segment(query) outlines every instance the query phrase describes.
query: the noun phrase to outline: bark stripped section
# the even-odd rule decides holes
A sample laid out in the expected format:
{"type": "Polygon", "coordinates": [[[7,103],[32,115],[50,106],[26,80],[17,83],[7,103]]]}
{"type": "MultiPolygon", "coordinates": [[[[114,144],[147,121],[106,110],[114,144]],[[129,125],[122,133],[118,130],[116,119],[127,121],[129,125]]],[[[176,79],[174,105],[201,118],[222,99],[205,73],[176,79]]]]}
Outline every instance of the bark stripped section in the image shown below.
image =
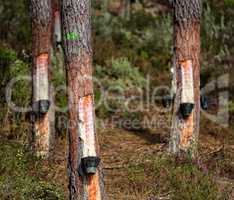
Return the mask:
{"type": "Polygon", "coordinates": [[[52,4],[53,16],[52,15],[53,21],[53,43],[52,41],[54,49],[54,50],[58,51],[58,47],[61,43],[61,23],[60,6],[60,0],[52,0],[52,4]]]}
{"type": "MultiPolygon", "coordinates": [[[[69,111],[69,131],[68,135],[69,141],[69,155],[68,162],[69,180],[70,200],[97,200],[104,199],[103,186],[101,170],[101,164],[96,174],[92,176],[80,176],[78,171],[81,161],[83,149],[82,148],[82,139],[80,139],[79,124],[79,102],[80,99],[89,96],[93,99],[92,63],[91,33],[91,25],[90,21],[91,9],[90,0],[62,0],[62,4],[61,8],[62,12],[62,37],[63,47],[65,51],[65,59],[67,76],[69,111]],[[70,35],[74,36],[76,37],[67,37],[70,35]]],[[[98,156],[99,152],[97,137],[95,132],[95,149],[98,156]]],[[[93,124],[95,124],[94,120],[93,124]]]]}
{"type": "Polygon", "coordinates": [[[94,120],[93,101],[93,97],[92,95],[88,95],[79,99],[78,109],[79,119],[79,138],[81,141],[83,146],[82,150],[84,151],[82,153],[84,157],[93,156],[97,156],[95,147],[95,143],[94,124],[94,120]]]}
{"type": "Polygon", "coordinates": [[[176,85],[176,94],[173,111],[172,127],[170,145],[170,152],[177,154],[185,153],[185,154],[193,157],[196,156],[197,144],[198,136],[199,132],[200,112],[200,57],[200,35],[201,5],[201,0],[173,0],[174,18],[174,34],[173,38],[174,42],[174,54],[173,63],[175,71],[176,85]],[[180,108],[182,89],[181,63],[188,60],[192,61],[193,72],[194,88],[194,99],[195,105],[192,113],[187,119],[183,119],[180,113],[180,108]]]}
{"type": "MultiPolygon", "coordinates": [[[[49,75],[50,56],[51,38],[51,29],[52,15],[51,0],[30,0],[30,8],[32,35],[32,46],[33,62],[32,75],[35,75],[41,69],[37,69],[41,66],[36,63],[43,57],[47,59],[44,62],[46,63],[45,69],[47,72],[48,77],[49,75]]],[[[50,111],[42,117],[36,117],[33,121],[33,131],[34,139],[32,143],[33,148],[38,155],[47,157],[49,155],[50,145],[51,132],[50,121],[50,111]]],[[[37,93],[33,92],[33,96],[32,101],[35,102],[38,98],[37,93]]],[[[35,91],[36,83],[33,79],[33,91],[35,91]]],[[[49,82],[48,85],[49,88],[49,82]]]]}
{"type": "Polygon", "coordinates": [[[180,63],[181,74],[182,82],[181,101],[183,103],[194,103],[194,90],[193,85],[194,87],[193,72],[192,62],[191,60],[187,60],[180,63]]]}

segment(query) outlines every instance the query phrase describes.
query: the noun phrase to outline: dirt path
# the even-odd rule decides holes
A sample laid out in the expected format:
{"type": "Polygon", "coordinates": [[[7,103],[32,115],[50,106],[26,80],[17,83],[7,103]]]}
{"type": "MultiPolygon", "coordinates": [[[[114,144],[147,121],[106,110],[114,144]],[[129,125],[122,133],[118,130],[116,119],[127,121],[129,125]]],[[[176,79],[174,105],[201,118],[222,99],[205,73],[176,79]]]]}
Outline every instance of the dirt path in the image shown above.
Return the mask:
{"type": "MultiPolygon", "coordinates": [[[[170,126],[159,126],[152,129],[147,129],[140,131],[131,131],[118,128],[99,128],[98,132],[101,155],[103,163],[104,171],[105,187],[108,200],[146,200],[142,191],[132,191],[132,185],[129,184],[128,169],[133,165],[147,162],[147,158],[167,153],[170,126]]],[[[202,128],[199,140],[200,142],[199,148],[200,150],[199,154],[203,156],[210,171],[211,170],[217,170],[218,175],[217,181],[220,185],[221,190],[228,185],[234,185],[233,180],[234,166],[233,162],[228,162],[233,160],[233,154],[234,150],[233,145],[229,144],[229,143],[225,145],[225,149],[222,149],[223,141],[230,136],[230,132],[216,127],[207,123],[202,128]],[[225,165],[216,166],[222,158],[225,165]]],[[[67,189],[66,184],[67,179],[63,177],[66,176],[66,146],[65,142],[61,142],[59,146],[60,152],[56,159],[56,163],[55,168],[59,169],[59,174],[56,175],[56,179],[60,180],[65,189],[67,189]]],[[[163,120],[167,118],[163,113],[157,113],[157,120],[163,120]]]]}
{"type": "Polygon", "coordinates": [[[122,188],[121,183],[125,182],[127,178],[126,168],[133,164],[142,162],[146,156],[153,155],[162,151],[165,151],[166,147],[164,143],[159,143],[153,144],[147,140],[138,135],[141,133],[135,133],[120,129],[114,129],[108,130],[109,129],[99,132],[100,137],[101,149],[101,155],[103,160],[104,166],[105,181],[106,191],[108,195],[108,199],[113,200],[117,199],[119,200],[123,189],[126,190],[125,193],[127,192],[128,188],[122,188]]]}

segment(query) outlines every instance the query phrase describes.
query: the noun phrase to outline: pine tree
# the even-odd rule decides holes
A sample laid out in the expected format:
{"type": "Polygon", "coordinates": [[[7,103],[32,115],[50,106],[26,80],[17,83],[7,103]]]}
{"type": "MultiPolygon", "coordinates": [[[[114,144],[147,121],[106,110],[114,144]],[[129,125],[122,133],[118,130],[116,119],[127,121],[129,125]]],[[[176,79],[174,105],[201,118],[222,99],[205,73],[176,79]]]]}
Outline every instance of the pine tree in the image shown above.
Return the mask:
{"type": "Polygon", "coordinates": [[[75,200],[81,199],[86,200],[97,200],[104,199],[102,179],[98,145],[95,127],[94,101],[92,75],[92,58],[91,35],[91,9],[90,0],[62,0],[62,35],[63,46],[65,53],[65,62],[67,74],[68,93],[69,115],[69,126],[68,130],[69,144],[69,156],[68,160],[69,180],[70,199],[75,200]]]}
{"type": "Polygon", "coordinates": [[[170,147],[170,152],[177,154],[185,153],[192,157],[195,157],[197,152],[197,143],[199,131],[200,115],[200,57],[200,25],[202,5],[200,0],[173,0],[174,18],[174,34],[173,38],[174,42],[174,52],[173,65],[175,73],[174,74],[176,82],[176,94],[174,103],[170,147]]]}
{"type": "Polygon", "coordinates": [[[50,92],[50,87],[49,83],[50,75],[49,71],[50,61],[51,35],[52,12],[51,1],[49,0],[30,0],[30,7],[32,35],[32,45],[33,65],[32,69],[33,83],[32,112],[34,120],[33,121],[33,125],[32,148],[36,151],[37,155],[48,157],[51,149],[51,138],[53,130],[51,121],[52,111],[50,92]]]}

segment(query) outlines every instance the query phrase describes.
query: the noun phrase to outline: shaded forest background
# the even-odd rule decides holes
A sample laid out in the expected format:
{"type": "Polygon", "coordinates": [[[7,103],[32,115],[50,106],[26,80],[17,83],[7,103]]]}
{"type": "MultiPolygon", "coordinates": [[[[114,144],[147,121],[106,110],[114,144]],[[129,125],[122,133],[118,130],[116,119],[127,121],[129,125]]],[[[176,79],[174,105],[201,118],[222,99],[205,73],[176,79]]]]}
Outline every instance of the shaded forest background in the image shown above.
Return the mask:
{"type": "MultiPolygon", "coordinates": [[[[229,74],[229,127],[223,127],[202,116],[201,121],[201,133],[199,139],[199,151],[200,157],[197,163],[175,159],[166,154],[170,130],[170,111],[162,109],[161,100],[150,101],[149,109],[131,112],[126,107],[125,102],[131,97],[139,95],[139,87],[143,92],[147,86],[147,76],[150,81],[149,92],[151,97],[155,87],[163,85],[170,87],[171,79],[170,69],[172,53],[172,23],[171,10],[168,4],[162,1],[146,1],[132,3],[130,16],[121,14],[118,0],[112,0],[106,8],[99,0],[93,0],[92,28],[93,32],[93,48],[94,52],[93,63],[95,79],[100,81],[95,87],[95,93],[96,103],[100,102],[102,95],[100,87],[109,93],[96,109],[97,121],[97,126],[104,165],[105,180],[108,199],[131,200],[183,199],[187,200],[220,199],[234,199],[234,84],[233,80],[234,74],[234,0],[228,0],[221,1],[215,0],[203,1],[203,15],[201,31],[202,48],[201,57],[201,81],[202,87],[225,74],[229,74]],[[147,126],[142,123],[147,119],[152,119],[162,124],[147,126]],[[117,98],[120,94],[123,98],[117,98]]],[[[31,127],[28,117],[25,113],[12,111],[7,105],[5,94],[5,88],[12,78],[31,74],[31,39],[30,22],[27,3],[23,0],[14,1],[10,0],[0,0],[0,93],[0,199],[35,200],[43,199],[48,200],[59,199],[66,199],[67,192],[66,165],[66,112],[56,112],[56,124],[57,144],[54,151],[54,155],[50,162],[46,162],[34,157],[27,148],[27,142],[31,127]]],[[[31,101],[31,84],[26,81],[19,81],[14,87],[12,95],[13,102],[20,106],[29,106],[31,101]]],[[[54,87],[66,86],[65,73],[61,54],[54,52],[52,59],[52,68],[53,72],[52,81],[54,87]]],[[[209,113],[213,114],[217,113],[219,90],[215,90],[207,95],[209,100],[209,113]]],[[[65,90],[60,90],[55,96],[57,106],[64,108],[67,104],[65,90]]],[[[139,104],[140,99],[136,99],[130,103],[133,107],[139,104]]],[[[160,95],[165,95],[163,90],[160,95]]]]}

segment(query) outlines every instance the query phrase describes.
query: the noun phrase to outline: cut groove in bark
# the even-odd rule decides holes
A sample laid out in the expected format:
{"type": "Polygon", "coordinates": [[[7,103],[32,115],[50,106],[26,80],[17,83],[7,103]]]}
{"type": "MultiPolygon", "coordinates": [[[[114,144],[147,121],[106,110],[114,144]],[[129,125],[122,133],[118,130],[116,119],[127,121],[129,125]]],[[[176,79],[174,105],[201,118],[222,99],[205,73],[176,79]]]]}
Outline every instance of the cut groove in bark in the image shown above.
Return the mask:
{"type": "Polygon", "coordinates": [[[193,119],[193,112],[188,118],[184,120],[184,125],[181,129],[180,144],[180,148],[184,150],[186,150],[191,145],[190,142],[192,141],[193,137],[193,128],[194,124],[193,119]]]}
{"type": "Polygon", "coordinates": [[[188,60],[180,62],[181,69],[181,73],[182,85],[181,103],[190,103],[194,104],[194,88],[193,73],[192,62],[191,60],[188,60]]]}
{"type": "Polygon", "coordinates": [[[98,155],[96,153],[95,144],[94,125],[94,121],[93,104],[93,100],[92,95],[88,95],[79,99],[78,109],[79,119],[79,131],[80,135],[79,138],[83,146],[82,151],[83,149],[82,156],[83,157],[94,156],[98,155]]]}
{"type": "Polygon", "coordinates": [[[88,177],[88,200],[101,200],[100,192],[99,183],[98,184],[99,180],[97,179],[99,179],[98,175],[92,175],[88,177]]]}
{"type": "Polygon", "coordinates": [[[48,53],[43,53],[38,56],[36,60],[36,67],[34,77],[34,97],[34,101],[45,100],[49,100],[49,82],[48,77],[49,79],[48,72],[49,61],[49,57],[48,53]]]}
{"type": "Polygon", "coordinates": [[[48,113],[42,118],[37,118],[37,120],[35,122],[35,127],[36,145],[36,152],[37,156],[47,157],[50,149],[49,147],[50,145],[50,136],[48,133],[50,132],[49,117],[49,113],[48,113]]]}

